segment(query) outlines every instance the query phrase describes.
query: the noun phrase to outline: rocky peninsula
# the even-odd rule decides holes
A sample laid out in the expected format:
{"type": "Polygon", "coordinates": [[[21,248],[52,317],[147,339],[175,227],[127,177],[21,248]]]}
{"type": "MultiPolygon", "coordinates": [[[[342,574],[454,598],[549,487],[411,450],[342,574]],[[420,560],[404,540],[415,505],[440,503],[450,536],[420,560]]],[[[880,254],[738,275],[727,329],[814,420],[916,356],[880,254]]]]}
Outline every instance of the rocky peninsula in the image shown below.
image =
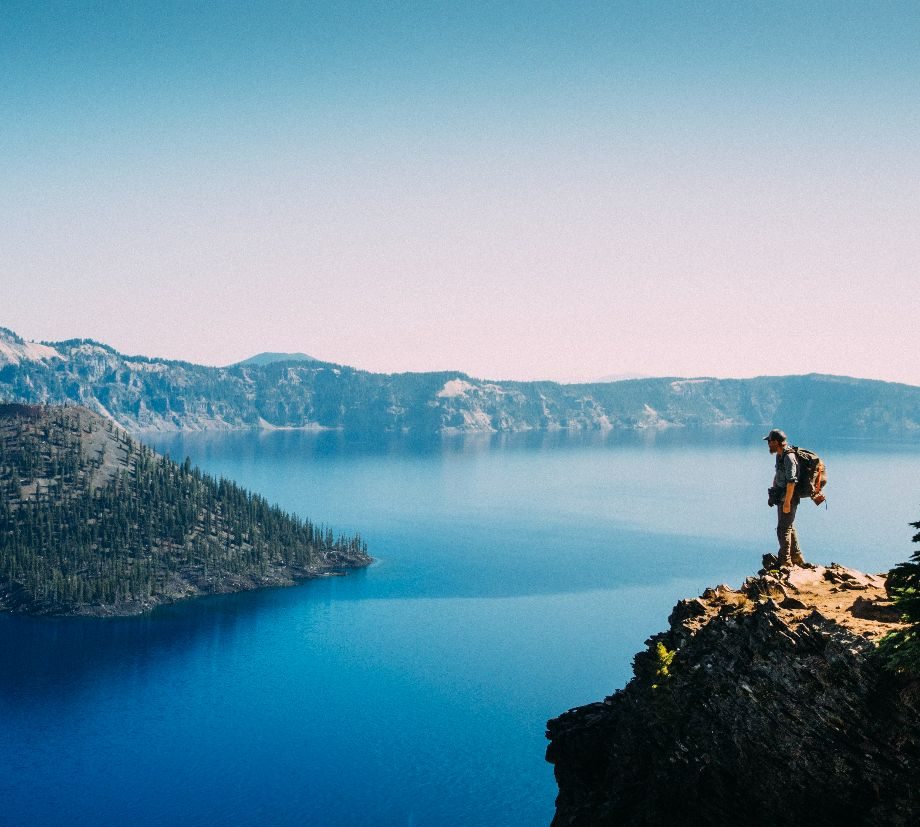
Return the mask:
{"type": "Polygon", "coordinates": [[[624,688],[600,702],[573,709],[548,723],[548,759],[554,766],[559,791],[553,827],[584,825],[835,825],[912,825],[920,822],[920,680],[889,671],[879,654],[878,643],[886,633],[903,627],[887,592],[885,575],[869,575],[836,564],[781,570],[763,570],[736,590],[723,585],[676,604],[667,631],[654,635],[634,658],[634,676],[624,688]]]}

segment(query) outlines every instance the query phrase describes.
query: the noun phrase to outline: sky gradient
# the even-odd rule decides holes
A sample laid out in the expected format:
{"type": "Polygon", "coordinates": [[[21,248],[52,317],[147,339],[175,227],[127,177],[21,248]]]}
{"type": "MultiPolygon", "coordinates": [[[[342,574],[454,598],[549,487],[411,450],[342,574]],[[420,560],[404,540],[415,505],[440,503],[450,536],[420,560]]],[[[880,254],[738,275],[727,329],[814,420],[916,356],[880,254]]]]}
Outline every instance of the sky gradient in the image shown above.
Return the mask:
{"type": "Polygon", "coordinates": [[[30,340],[93,337],[126,352],[223,365],[262,351],[296,351],[374,371],[457,370],[495,379],[585,380],[615,374],[743,376],[821,371],[920,384],[920,360],[913,340],[920,252],[920,3],[688,2],[296,3],[1,3],[0,13],[0,323],[30,340]]]}

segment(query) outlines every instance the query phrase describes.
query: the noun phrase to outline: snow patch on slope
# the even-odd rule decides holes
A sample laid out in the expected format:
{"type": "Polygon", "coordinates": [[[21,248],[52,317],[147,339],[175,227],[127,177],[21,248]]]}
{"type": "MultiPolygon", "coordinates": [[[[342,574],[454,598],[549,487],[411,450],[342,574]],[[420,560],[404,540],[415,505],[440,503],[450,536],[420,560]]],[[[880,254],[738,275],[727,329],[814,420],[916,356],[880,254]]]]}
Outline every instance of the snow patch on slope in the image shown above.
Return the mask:
{"type": "Polygon", "coordinates": [[[698,378],[694,379],[690,379],[678,380],[670,383],[671,390],[675,392],[681,392],[685,386],[697,384],[709,383],[713,380],[706,378],[698,378]]]}
{"type": "Polygon", "coordinates": [[[61,354],[52,347],[32,342],[17,343],[0,339],[0,364],[8,364],[17,365],[23,362],[36,362],[45,361],[55,358],[62,358],[61,354]]]}
{"type": "Polygon", "coordinates": [[[469,391],[475,388],[472,384],[461,379],[457,378],[446,382],[443,387],[436,395],[438,398],[452,398],[464,395],[469,391]]]}

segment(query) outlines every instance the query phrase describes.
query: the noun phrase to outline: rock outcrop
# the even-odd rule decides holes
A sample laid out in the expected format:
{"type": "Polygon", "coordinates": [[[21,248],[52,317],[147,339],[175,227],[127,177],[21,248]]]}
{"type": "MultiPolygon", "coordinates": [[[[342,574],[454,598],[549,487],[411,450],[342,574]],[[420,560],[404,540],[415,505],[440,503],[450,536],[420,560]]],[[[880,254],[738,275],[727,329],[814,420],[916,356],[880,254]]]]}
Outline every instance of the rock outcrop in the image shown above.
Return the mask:
{"type": "Polygon", "coordinates": [[[900,623],[885,590],[885,578],[834,565],[761,572],[735,591],[726,586],[706,590],[700,598],[680,601],[669,618],[669,629],[647,640],[648,648],[634,657],[634,678],[620,691],[600,702],[574,709],[549,722],[547,760],[554,764],[559,789],[554,827],[581,825],[863,825],[911,825],[920,823],[920,682],[885,670],[876,643],[900,623]]]}

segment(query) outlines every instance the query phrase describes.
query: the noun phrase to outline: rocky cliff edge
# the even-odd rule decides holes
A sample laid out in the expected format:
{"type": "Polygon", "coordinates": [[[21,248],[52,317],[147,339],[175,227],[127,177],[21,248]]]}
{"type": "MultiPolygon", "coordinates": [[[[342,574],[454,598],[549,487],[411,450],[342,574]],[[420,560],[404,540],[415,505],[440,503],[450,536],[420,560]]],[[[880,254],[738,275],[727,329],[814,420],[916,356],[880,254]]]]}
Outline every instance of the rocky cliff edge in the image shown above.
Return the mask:
{"type": "Polygon", "coordinates": [[[885,670],[876,645],[886,633],[900,627],[898,615],[888,598],[885,578],[833,564],[759,573],[736,590],[723,585],[678,603],[669,619],[669,630],[652,637],[634,660],[634,677],[624,688],[603,701],[574,709],[549,722],[547,760],[554,764],[559,793],[553,826],[594,825],[850,825],[914,825],[920,821],[920,682],[885,670]]]}

